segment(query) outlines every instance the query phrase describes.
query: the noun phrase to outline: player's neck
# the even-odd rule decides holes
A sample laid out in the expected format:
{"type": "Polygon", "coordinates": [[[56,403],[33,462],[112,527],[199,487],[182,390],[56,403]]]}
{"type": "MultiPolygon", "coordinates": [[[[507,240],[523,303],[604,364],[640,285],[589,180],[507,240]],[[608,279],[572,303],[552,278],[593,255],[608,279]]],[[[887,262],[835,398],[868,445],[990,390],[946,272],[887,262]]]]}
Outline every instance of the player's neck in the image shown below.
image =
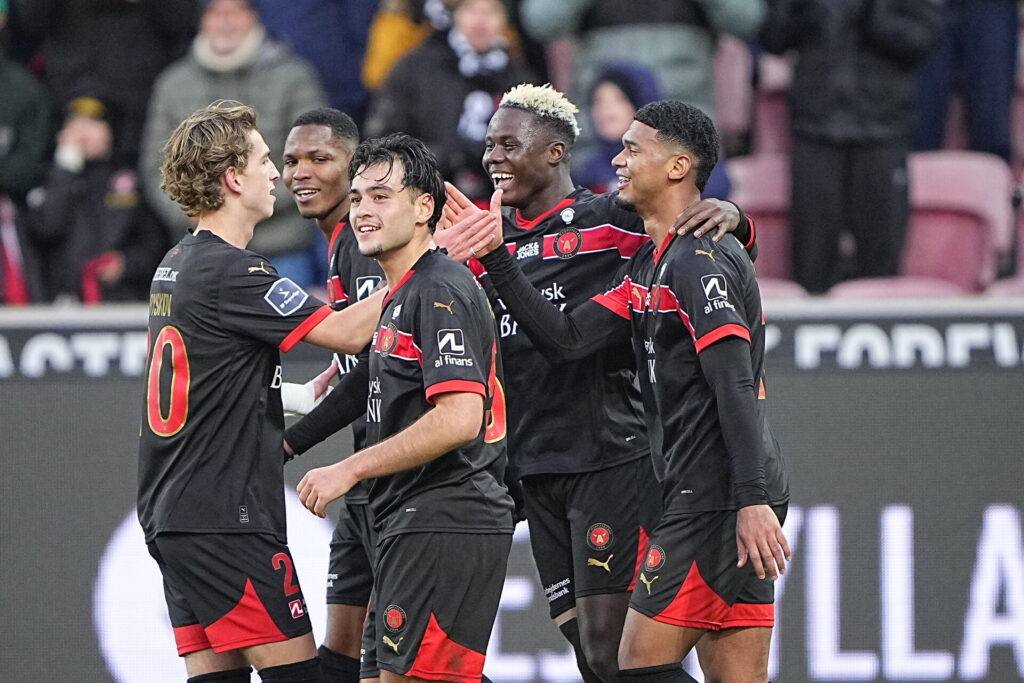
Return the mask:
{"type": "Polygon", "coordinates": [[[327,215],[316,219],[318,227],[329,243],[336,227],[339,222],[347,220],[350,206],[350,201],[347,197],[327,215]]]}
{"type": "Polygon", "coordinates": [[[678,216],[689,206],[700,201],[699,192],[691,188],[689,192],[683,186],[664,192],[653,201],[643,206],[636,207],[644,222],[645,230],[651,238],[655,245],[661,245],[678,216]]]}
{"type": "Polygon", "coordinates": [[[555,181],[546,186],[543,190],[529,198],[523,207],[518,207],[520,216],[525,220],[530,221],[550,210],[574,191],[575,187],[569,174],[565,172],[558,175],[555,181]]]}
{"type": "Polygon", "coordinates": [[[413,266],[433,245],[433,238],[425,228],[422,231],[418,230],[413,239],[402,247],[388,251],[375,257],[384,272],[389,289],[393,291],[413,266]]]}
{"type": "Polygon", "coordinates": [[[254,233],[255,223],[239,213],[233,205],[226,202],[221,208],[215,211],[200,214],[195,232],[206,230],[216,235],[228,243],[240,249],[245,249],[251,241],[254,233]]]}

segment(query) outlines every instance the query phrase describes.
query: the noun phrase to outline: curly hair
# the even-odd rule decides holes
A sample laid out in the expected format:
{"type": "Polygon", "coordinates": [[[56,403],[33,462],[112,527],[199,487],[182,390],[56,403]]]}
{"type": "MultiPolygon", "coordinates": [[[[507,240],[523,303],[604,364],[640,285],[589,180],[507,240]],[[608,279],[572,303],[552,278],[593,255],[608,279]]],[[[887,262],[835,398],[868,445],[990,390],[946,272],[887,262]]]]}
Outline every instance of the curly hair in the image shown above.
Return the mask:
{"type": "Polygon", "coordinates": [[[695,160],[695,185],[699,192],[703,192],[713,168],[717,162],[721,144],[719,135],[711,119],[700,109],[679,101],[666,100],[645,104],[634,116],[635,120],[657,130],[657,139],[675,144],[689,151],[695,160]]]}
{"type": "Polygon", "coordinates": [[[220,186],[220,178],[231,166],[244,171],[252,148],[248,133],[256,129],[256,112],[250,107],[235,101],[219,100],[192,114],[180,123],[163,146],[162,182],[160,188],[179,204],[190,218],[202,213],[219,209],[224,204],[224,196],[220,186]]]}

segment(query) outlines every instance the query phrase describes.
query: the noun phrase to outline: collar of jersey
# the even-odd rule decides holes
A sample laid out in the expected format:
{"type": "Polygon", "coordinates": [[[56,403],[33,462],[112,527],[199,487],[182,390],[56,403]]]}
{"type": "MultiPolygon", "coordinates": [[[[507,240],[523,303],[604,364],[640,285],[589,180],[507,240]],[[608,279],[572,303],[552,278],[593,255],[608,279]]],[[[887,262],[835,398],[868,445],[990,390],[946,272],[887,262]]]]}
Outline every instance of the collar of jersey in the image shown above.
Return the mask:
{"type": "Polygon", "coordinates": [[[345,220],[342,220],[337,223],[331,235],[329,248],[332,252],[337,239],[346,226],[347,224],[345,220]]]}
{"type": "Polygon", "coordinates": [[[560,202],[554,207],[538,216],[534,220],[527,221],[523,219],[518,209],[515,212],[515,222],[518,227],[524,230],[529,230],[534,228],[544,220],[556,212],[561,210],[575,203],[576,199],[572,197],[567,197],[560,202]]]}
{"type": "Polygon", "coordinates": [[[653,256],[656,265],[660,259],[672,242],[676,235],[675,233],[669,232],[664,239],[660,247],[655,248],[653,256]]]}

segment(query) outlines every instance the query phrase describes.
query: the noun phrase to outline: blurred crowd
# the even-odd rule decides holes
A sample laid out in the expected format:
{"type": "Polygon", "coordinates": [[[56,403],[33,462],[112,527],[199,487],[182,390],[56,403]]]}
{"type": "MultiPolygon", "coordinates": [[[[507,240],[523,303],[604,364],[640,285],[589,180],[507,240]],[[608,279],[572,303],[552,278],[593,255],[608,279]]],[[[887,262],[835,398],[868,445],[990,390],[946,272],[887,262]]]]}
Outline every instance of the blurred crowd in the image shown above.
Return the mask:
{"type": "MultiPolygon", "coordinates": [[[[740,200],[730,161],[770,152],[784,155],[791,263],[785,275],[811,294],[825,292],[842,279],[899,275],[912,210],[908,159],[914,151],[958,146],[994,156],[1019,173],[1024,166],[1024,79],[1019,74],[1022,0],[455,0],[0,0],[0,305],[74,300],[83,303],[145,300],[153,268],[190,225],[188,217],[159,190],[161,147],[174,126],[189,113],[219,98],[252,104],[275,163],[280,164],[286,135],[299,113],[328,104],[353,116],[365,138],[401,130],[423,139],[436,153],[446,176],[474,200],[486,200],[493,188],[480,163],[488,122],[502,93],[518,83],[553,83],[579,105],[583,134],[573,153],[574,181],[601,192],[614,187],[613,158],[637,108],[657,99],[680,99],[706,110],[722,128],[725,149],[705,194],[740,200]],[[775,128],[759,124],[771,104],[772,68],[782,68],[784,101],[775,128]]],[[[250,248],[270,258],[282,273],[307,286],[324,281],[324,239],[282,189],[272,218],[259,226],[250,248]]],[[[1012,275],[1012,258],[1000,274],[1012,275]]]]}

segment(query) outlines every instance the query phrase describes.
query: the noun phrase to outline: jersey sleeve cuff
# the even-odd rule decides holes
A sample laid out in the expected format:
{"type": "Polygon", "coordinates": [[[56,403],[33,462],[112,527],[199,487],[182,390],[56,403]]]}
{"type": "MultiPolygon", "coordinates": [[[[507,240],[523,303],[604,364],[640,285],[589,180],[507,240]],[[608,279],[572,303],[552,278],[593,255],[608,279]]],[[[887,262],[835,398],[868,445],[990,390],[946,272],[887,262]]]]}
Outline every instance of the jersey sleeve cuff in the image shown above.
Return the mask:
{"type": "Polygon", "coordinates": [[[280,352],[288,352],[314,328],[334,311],[329,305],[323,305],[309,316],[290,333],[285,338],[279,345],[280,352]]]}
{"type": "Polygon", "coordinates": [[[469,380],[449,380],[432,385],[426,388],[426,399],[431,405],[435,404],[435,397],[440,394],[447,393],[471,393],[480,395],[486,398],[486,386],[480,382],[469,380]]]}
{"type": "Polygon", "coordinates": [[[751,343],[749,330],[741,325],[735,324],[726,324],[710,332],[695,340],[696,349],[698,353],[702,351],[713,343],[730,336],[737,336],[751,343]]]}

